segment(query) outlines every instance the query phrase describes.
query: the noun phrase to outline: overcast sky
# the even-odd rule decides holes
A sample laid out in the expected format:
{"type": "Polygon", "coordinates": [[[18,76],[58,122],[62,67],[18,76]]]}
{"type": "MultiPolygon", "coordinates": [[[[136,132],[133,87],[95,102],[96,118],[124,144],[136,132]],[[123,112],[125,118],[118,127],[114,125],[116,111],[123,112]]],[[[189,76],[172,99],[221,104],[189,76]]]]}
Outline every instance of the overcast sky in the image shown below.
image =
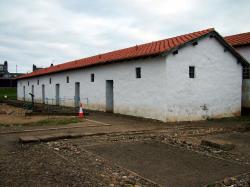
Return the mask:
{"type": "Polygon", "coordinates": [[[27,72],[32,70],[32,63],[42,67],[48,66],[53,62],[54,64],[63,63],[68,61],[90,56],[108,51],[165,38],[213,27],[223,35],[228,35],[250,31],[250,0],[244,0],[170,0],[82,0],[0,0],[0,64],[6,59],[9,63],[9,72],[15,72],[18,64],[18,72],[27,72]]]}

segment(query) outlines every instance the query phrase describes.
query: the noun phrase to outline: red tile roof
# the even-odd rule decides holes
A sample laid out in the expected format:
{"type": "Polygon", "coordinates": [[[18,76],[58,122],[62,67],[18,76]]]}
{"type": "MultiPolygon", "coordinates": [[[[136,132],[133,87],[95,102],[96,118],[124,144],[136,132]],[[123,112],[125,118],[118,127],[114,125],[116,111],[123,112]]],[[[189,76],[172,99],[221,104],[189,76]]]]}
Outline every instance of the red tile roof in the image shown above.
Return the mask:
{"type": "Polygon", "coordinates": [[[196,39],[202,36],[214,31],[214,28],[208,29],[183,35],[175,37],[144,44],[131,47],[106,53],[94,56],[81,59],[60,64],[50,67],[38,70],[18,77],[17,79],[27,78],[37,76],[59,72],[69,70],[87,67],[90,66],[102,64],[105,64],[116,61],[127,60],[138,58],[151,56],[158,55],[164,52],[167,52],[186,43],[196,39]]]}
{"type": "Polygon", "coordinates": [[[250,32],[246,32],[248,33],[244,33],[228,36],[224,37],[225,40],[230,44],[235,47],[240,46],[246,45],[250,45],[250,32]]]}

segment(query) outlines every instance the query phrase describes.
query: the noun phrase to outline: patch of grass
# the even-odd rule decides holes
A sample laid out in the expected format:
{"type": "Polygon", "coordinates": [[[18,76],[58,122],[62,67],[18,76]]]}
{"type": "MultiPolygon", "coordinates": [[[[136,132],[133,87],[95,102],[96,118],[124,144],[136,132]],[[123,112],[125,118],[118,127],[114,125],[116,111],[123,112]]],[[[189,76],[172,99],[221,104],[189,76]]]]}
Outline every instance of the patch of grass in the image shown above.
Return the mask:
{"type": "Polygon", "coordinates": [[[17,89],[15,88],[0,88],[0,99],[5,99],[5,95],[6,95],[8,99],[16,99],[17,97],[17,89]]]}
{"type": "Polygon", "coordinates": [[[38,126],[42,125],[40,126],[45,125],[66,125],[72,123],[77,123],[83,121],[78,118],[74,117],[71,118],[55,118],[42,120],[31,124],[34,125],[40,125],[38,126]]]}
{"type": "Polygon", "coordinates": [[[78,118],[74,117],[70,118],[56,118],[46,119],[35,122],[24,123],[18,124],[20,123],[6,124],[0,124],[0,126],[6,126],[4,127],[15,126],[41,126],[58,125],[65,125],[69,124],[74,123],[82,122],[82,120],[78,118]]]}

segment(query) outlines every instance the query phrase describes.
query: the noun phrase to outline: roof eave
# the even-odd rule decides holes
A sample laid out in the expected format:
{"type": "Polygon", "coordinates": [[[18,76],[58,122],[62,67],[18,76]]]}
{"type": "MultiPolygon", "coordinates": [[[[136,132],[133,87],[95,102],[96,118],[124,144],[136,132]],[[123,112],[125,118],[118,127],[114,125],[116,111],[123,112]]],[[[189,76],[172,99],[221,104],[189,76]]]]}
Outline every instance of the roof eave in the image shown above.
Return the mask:
{"type": "Polygon", "coordinates": [[[211,30],[211,31],[198,37],[191,40],[182,44],[167,50],[168,51],[163,51],[161,52],[144,55],[139,56],[135,57],[130,57],[122,59],[118,59],[105,61],[98,63],[94,64],[90,64],[82,66],[77,66],[65,69],[52,71],[53,72],[46,72],[48,73],[34,75],[28,76],[26,78],[25,74],[24,76],[17,77],[17,79],[25,79],[47,75],[55,74],[56,73],[63,72],[71,70],[79,69],[96,66],[108,64],[106,63],[113,63],[140,59],[158,56],[160,55],[165,56],[171,53],[176,50],[178,50],[194,42],[206,37],[210,35],[211,36],[216,37],[218,41],[232,53],[243,66],[249,66],[249,65],[248,61],[235,50],[220,34],[214,30],[211,30]]]}
{"type": "Polygon", "coordinates": [[[214,30],[210,32],[199,37],[189,41],[183,44],[173,48],[163,53],[165,55],[167,55],[188,45],[189,45],[194,42],[202,39],[208,36],[212,36],[218,39],[218,41],[220,41],[222,45],[228,49],[237,59],[243,66],[248,66],[250,65],[248,61],[232,47],[219,33],[214,30]]]}
{"type": "Polygon", "coordinates": [[[237,44],[231,45],[234,47],[241,47],[250,46],[250,43],[245,43],[243,44],[237,44]]]}
{"type": "Polygon", "coordinates": [[[26,77],[25,78],[25,74],[24,77],[17,77],[17,80],[26,79],[36,77],[47,75],[55,74],[58,73],[72,70],[79,69],[87,68],[97,66],[108,64],[112,64],[112,63],[128,61],[142,59],[153,57],[159,56],[163,53],[161,51],[160,53],[156,53],[152,54],[138,56],[136,57],[120,59],[106,61],[99,63],[95,64],[91,64],[80,67],[74,67],[61,70],[58,70],[53,72],[49,72],[44,74],[34,75],[26,77]]]}
{"type": "Polygon", "coordinates": [[[237,58],[238,62],[239,62],[244,66],[248,66],[250,65],[248,61],[238,52],[237,51],[234,47],[229,44],[218,32],[214,31],[215,35],[215,36],[224,46],[225,47],[237,58]]]}

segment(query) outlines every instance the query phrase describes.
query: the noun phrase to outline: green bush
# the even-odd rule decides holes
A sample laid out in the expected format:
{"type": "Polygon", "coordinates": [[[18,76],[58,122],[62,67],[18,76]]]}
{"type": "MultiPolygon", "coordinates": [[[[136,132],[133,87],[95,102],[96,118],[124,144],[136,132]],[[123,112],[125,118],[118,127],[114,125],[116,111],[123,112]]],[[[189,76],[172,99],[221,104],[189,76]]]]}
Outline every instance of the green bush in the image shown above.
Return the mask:
{"type": "Polygon", "coordinates": [[[8,99],[16,99],[17,97],[17,89],[15,88],[0,88],[0,99],[5,99],[5,97],[6,95],[8,99]]]}

